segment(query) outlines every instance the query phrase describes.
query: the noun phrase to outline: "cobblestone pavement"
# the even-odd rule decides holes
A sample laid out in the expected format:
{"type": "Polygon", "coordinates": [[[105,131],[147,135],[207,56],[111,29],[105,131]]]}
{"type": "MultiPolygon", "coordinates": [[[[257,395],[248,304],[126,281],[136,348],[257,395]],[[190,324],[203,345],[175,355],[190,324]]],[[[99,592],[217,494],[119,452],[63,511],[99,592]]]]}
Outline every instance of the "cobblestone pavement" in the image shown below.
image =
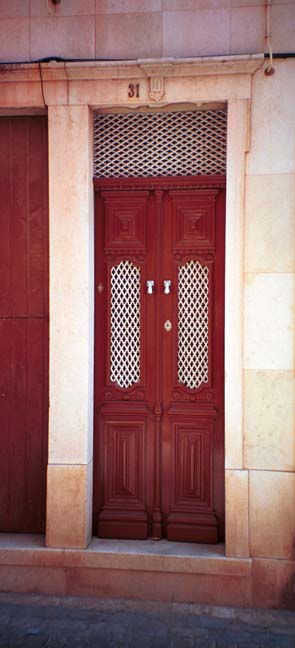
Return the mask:
{"type": "Polygon", "coordinates": [[[118,648],[276,648],[295,648],[295,613],[290,611],[250,610],[232,608],[192,605],[70,597],[51,597],[23,594],[0,594],[0,648],[18,647],[27,648],[118,648]]]}

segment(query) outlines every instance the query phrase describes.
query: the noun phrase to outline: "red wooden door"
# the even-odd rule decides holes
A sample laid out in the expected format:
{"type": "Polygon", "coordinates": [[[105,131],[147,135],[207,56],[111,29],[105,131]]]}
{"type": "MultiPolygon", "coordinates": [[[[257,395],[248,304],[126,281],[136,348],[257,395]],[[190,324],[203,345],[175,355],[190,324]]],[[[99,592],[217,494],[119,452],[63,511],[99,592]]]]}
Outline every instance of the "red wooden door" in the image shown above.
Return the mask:
{"type": "Polygon", "coordinates": [[[48,371],[48,220],[47,197],[47,120],[43,117],[0,118],[0,273],[1,279],[0,302],[0,410],[1,430],[0,473],[0,531],[15,532],[44,532],[45,486],[47,455],[48,371]]]}
{"type": "Polygon", "coordinates": [[[95,449],[94,525],[98,536],[124,538],[166,537],[172,540],[206,542],[217,542],[224,534],[223,352],[224,320],[224,177],[144,180],[96,181],[96,280],[95,449]]]}

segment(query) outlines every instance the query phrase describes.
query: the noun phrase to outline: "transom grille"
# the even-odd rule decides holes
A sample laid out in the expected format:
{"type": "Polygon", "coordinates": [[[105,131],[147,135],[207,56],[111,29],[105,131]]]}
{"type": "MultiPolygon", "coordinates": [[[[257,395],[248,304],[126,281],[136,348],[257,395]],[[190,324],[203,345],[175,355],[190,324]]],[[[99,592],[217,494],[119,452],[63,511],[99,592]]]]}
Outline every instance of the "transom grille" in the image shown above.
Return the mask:
{"type": "Polygon", "coordinates": [[[225,110],[193,111],[164,113],[104,114],[96,113],[94,117],[94,176],[99,177],[136,177],[205,175],[226,174],[226,146],[227,116],[225,110]]]}
{"type": "Polygon", "coordinates": [[[208,383],[208,346],[209,332],[208,328],[209,312],[209,267],[201,265],[198,261],[191,260],[179,268],[178,275],[178,381],[191,389],[197,388],[203,383],[208,383]]]}
{"type": "Polygon", "coordinates": [[[110,380],[116,383],[123,388],[127,388],[140,380],[140,269],[127,260],[111,268],[111,349],[110,372],[110,380]]]}

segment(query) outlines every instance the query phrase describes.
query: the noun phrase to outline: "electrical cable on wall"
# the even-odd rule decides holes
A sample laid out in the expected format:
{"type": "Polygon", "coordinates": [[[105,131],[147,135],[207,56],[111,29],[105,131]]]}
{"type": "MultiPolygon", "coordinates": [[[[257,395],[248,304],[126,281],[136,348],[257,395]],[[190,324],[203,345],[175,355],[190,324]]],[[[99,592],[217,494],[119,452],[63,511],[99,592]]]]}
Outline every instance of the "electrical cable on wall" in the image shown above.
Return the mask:
{"type": "Polygon", "coordinates": [[[45,101],[44,91],[43,82],[42,71],[41,67],[41,63],[39,60],[39,65],[38,63],[40,77],[41,87],[42,96],[44,107],[46,108],[48,107],[45,101]]]}
{"type": "Polygon", "coordinates": [[[265,70],[265,75],[270,76],[274,74],[275,70],[273,66],[273,56],[271,40],[271,6],[272,0],[266,0],[265,4],[266,10],[266,36],[267,44],[269,52],[269,64],[265,70]]]}
{"type": "MultiPolygon", "coordinates": [[[[8,66],[35,65],[41,63],[82,63],[93,62],[102,63],[106,62],[115,64],[125,62],[138,62],[138,58],[113,58],[103,57],[77,58],[79,57],[72,58],[53,55],[30,60],[6,61],[0,61],[0,70],[2,66],[6,67],[8,66]]],[[[283,52],[273,53],[265,52],[264,57],[273,60],[278,59],[282,60],[290,58],[290,59],[295,58],[295,53],[293,50],[288,52],[283,52]]],[[[227,58],[222,55],[210,55],[205,58],[208,59],[216,59],[216,56],[219,58],[227,58]]],[[[247,57],[252,56],[248,54],[243,55],[238,55],[247,57]]]]}

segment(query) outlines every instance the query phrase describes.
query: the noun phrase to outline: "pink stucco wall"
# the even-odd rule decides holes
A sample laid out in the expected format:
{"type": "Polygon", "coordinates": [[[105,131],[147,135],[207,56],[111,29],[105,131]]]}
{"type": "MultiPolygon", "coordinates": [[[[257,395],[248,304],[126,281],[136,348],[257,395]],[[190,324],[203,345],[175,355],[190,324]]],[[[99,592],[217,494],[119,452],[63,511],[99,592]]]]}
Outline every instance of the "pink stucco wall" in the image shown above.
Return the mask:
{"type": "MultiPolygon", "coordinates": [[[[264,0],[62,0],[56,5],[50,0],[0,0],[0,62],[30,60],[50,56],[77,58],[118,58],[183,57],[256,53],[265,51],[266,13],[264,0]]],[[[295,50],[295,0],[273,0],[271,12],[272,16],[271,26],[273,50],[279,52],[295,50]]]]}

